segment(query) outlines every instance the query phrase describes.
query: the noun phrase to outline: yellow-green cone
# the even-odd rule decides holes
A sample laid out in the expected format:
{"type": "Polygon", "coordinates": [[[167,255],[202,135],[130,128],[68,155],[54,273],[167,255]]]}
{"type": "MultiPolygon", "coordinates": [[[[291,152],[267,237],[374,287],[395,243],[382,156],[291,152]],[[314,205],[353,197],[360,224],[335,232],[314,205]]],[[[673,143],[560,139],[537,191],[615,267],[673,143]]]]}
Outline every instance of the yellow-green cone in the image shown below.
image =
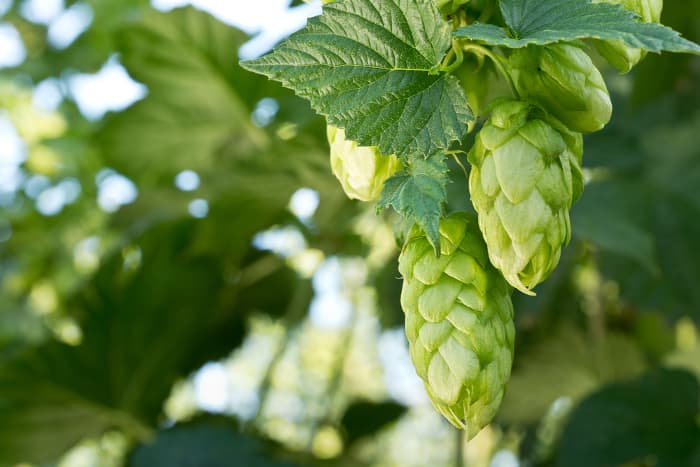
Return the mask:
{"type": "MultiPolygon", "coordinates": [[[[594,41],[596,50],[609,62],[622,73],[627,73],[646,56],[646,51],[629,47],[622,40],[610,41],[601,41],[594,41]]],[[[594,3],[603,3],[620,4],[626,8],[640,15],[642,21],[647,22],[659,22],[663,8],[663,0],[594,0],[594,3]]]]}
{"type": "Polygon", "coordinates": [[[552,44],[545,46],[532,46],[515,50],[509,58],[510,73],[520,98],[534,102],[565,124],[571,130],[584,133],[594,132],[603,128],[610,120],[612,113],[612,105],[606,85],[600,72],[595,66],[589,56],[581,48],[568,44],[552,44]]]}
{"type": "Polygon", "coordinates": [[[394,155],[385,156],[381,155],[376,147],[369,147],[359,146],[356,142],[346,139],[344,130],[328,125],[327,134],[330,147],[330,157],[332,172],[340,182],[344,191],[349,198],[365,201],[377,200],[381,193],[385,181],[403,167],[401,161],[394,155]]]}
{"type": "Polygon", "coordinates": [[[416,226],[410,231],[399,259],[399,269],[404,279],[401,302],[405,315],[406,334],[409,341],[411,357],[417,373],[423,380],[429,396],[435,407],[455,426],[466,430],[470,439],[493,419],[501,403],[510,374],[513,356],[514,338],[513,310],[511,300],[511,288],[489,262],[486,248],[474,216],[464,213],[455,213],[442,220],[440,226],[441,252],[438,258],[424,233],[416,226]]]}
{"type": "Polygon", "coordinates": [[[571,234],[569,209],[583,191],[583,179],[580,167],[583,149],[581,135],[570,131],[536,107],[522,101],[506,100],[495,106],[489,119],[477,136],[468,158],[472,166],[469,182],[471,200],[479,216],[479,225],[487,245],[491,262],[512,286],[527,294],[532,294],[531,289],[548,277],[559,261],[562,248],[568,244],[571,234]]]}

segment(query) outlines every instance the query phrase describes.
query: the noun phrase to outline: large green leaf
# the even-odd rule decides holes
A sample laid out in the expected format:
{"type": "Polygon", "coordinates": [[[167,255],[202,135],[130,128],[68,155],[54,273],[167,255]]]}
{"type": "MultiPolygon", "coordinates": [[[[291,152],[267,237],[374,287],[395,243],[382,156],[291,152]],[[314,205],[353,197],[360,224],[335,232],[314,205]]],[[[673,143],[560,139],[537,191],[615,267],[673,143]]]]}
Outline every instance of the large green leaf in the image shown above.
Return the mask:
{"type": "Polygon", "coordinates": [[[672,370],[657,370],[630,382],[611,385],[590,396],[575,409],[563,434],[556,465],[563,467],[615,466],[624,465],[653,465],[659,467],[693,467],[698,464],[691,458],[700,446],[700,427],[697,422],[700,393],[697,380],[687,372],[672,370]]]}
{"type": "Polygon", "coordinates": [[[346,0],[324,6],[323,16],[310,19],[306,28],[292,36],[269,54],[258,59],[243,62],[243,67],[277,80],[311,102],[312,107],[327,118],[329,122],[345,130],[349,138],[365,146],[378,146],[383,154],[406,155],[417,152],[428,155],[461,139],[472,116],[463,91],[454,77],[433,71],[441,62],[451,44],[448,26],[431,0],[346,0]]]}
{"type": "Polygon", "coordinates": [[[221,165],[224,151],[238,155],[258,151],[270,145],[269,137],[264,130],[253,125],[251,115],[256,101],[273,93],[265,80],[246,72],[237,66],[237,49],[248,39],[245,34],[220,22],[206,13],[190,8],[182,8],[167,13],[151,12],[135,23],[125,26],[119,33],[119,50],[124,65],[133,77],[148,86],[148,96],[128,110],[110,118],[99,139],[108,164],[139,181],[167,177],[169,182],[173,175],[184,169],[213,170],[221,165]]]}
{"type": "Polygon", "coordinates": [[[618,4],[604,3],[592,3],[588,0],[500,0],[500,5],[503,16],[509,30],[490,24],[475,24],[458,29],[454,36],[493,45],[518,48],[533,44],[543,45],[558,42],[589,38],[624,41],[628,46],[658,52],[664,51],[700,54],[700,46],[680,37],[678,33],[667,27],[654,23],[645,23],[638,20],[635,14],[618,4]]]}

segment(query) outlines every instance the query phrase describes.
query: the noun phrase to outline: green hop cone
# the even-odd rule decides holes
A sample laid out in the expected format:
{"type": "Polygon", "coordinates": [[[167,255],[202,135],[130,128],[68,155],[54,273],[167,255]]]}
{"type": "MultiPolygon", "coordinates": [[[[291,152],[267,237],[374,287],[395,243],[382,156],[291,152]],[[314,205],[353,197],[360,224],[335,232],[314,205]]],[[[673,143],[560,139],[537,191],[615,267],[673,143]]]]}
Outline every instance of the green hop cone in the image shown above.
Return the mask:
{"type": "Polygon", "coordinates": [[[423,381],[429,396],[437,410],[457,427],[466,430],[470,439],[493,419],[501,403],[510,374],[513,356],[514,338],[513,308],[510,297],[511,288],[489,262],[486,248],[473,215],[455,212],[440,223],[441,253],[438,258],[424,233],[415,225],[408,236],[399,259],[399,269],[404,279],[401,302],[405,315],[406,334],[409,341],[411,357],[417,373],[423,381]]]}
{"type": "Polygon", "coordinates": [[[384,156],[380,154],[377,148],[360,146],[356,142],[346,139],[344,130],[328,125],[327,134],[330,147],[330,155],[332,172],[339,180],[348,198],[366,201],[371,201],[379,198],[385,181],[403,167],[401,161],[394,155],[384,156]]]}
{"type": "Polygon", "coordinates": [[[510,69],[514,84],[521,98],[535,102],[561,121],[572,130],[585,133],[601,130],[609,121],[612,114],[612,105],[608,91],[602,76],[588,55],[578,47],[568,44],[552,44],[545,47],[533,46],[515,50],[509,60],[510,69]]]}
{"type": "MultiPolygon", "coordinates": [[[[609,62],[622,73],[627,73],[647,55],[645,50],[628,47],[622,40],[608,41],[594,41],[595,49],[609,62]]],[[[663,8],[663,0],[594,0],[594,3],[603,3],[620,4],[626,8],[640,15],[641,20],[645,22],[659,22],[663,8]]]]}
{"type": "Polygon", "coordinates": [[[583,191],[583,179],[580,167],[583,149],[581,134],[570,132],[565,126],[536,107],[522,101],[504,100],[495,106],[489,119],[478,134],[474,145],[468,156],[472,169],[468,180],[472,202],[479,215],[479,225],[486,241],[491,262],[511,285],[524,293],[532,295],[531,289],[548,277],[559,261],[562,248],[568,244],[571,234],[569,209],[583,191]]]}

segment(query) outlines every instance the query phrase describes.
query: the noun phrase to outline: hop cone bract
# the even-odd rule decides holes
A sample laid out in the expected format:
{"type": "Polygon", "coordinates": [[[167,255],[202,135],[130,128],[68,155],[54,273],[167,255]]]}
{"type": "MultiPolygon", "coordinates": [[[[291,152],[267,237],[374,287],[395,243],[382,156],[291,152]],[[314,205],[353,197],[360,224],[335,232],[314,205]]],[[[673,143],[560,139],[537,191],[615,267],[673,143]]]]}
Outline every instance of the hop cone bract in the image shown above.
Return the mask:
{"type": "Polygon", "coordinates": [[[470,439],[493,419],[502,400],[511,369],[514,341],[513,309],[510,297],[511,289],[500,274],[489,264],[486,248],[473,215],[454,213],[440,223],[441,251],[438,258],[424,233],[415,227],[410,231],[399,260],[399,269],[404,279],[401,302],[405,315],[406,334],[409,340],[411,357],[417,373],[421,378],[434,405],[453,425],[466,430],[470,439]]]}
{"type": "Polygon", "coordinates": [[[572,130],[584,133],[598,131],[608,123],[612,114],[612,105],[608,91],[602,76],[588,55],[580,48],[567,44],[552,44],[545,46],[532,46],[515,50],[509,60],[510,69],[514,84],[521,98],[537,103],[572,130]]]}
{"type": "Polygon", "coordinates": [[[385,181],[403,166],[400,161],[395,155],[382,156],[376,147],[359,146],[356,142],[346,139],[344,130],[328,125],[327,130],[328,140],[330,144],[330,156],[332,172],[340,182],[343,189],[349,198],[365,201],[371,201],[379,198],[385,181]]]}
{"type": "Polygon", "coordinates": [[[569,209],[583,191],[583,179],[580,167],[583,149],[581,135],[570,131],[559,122],[536,107],[521,101],[506,100],[495,106],[489,119],[477,136],[468,158],[472,167],[469,184],[472,202],[479,215],[479,225],[487,245],[491,263],[500,270],[511,285],[525,293],[532,294],[531,289],[548,277],[558,263],[562,248],[569,242],[571,233],[569,209]]]}
{"type": "MultiPolygon", "coordinates": [[[[647,55],[645,50],[628,47],[621,39],[615,41],[595,41],[594,43],[597,51],[622,73],[627,73],[647,55]]],[[[626,8],[638,14],[644,22],[659,22],[663,8],[663,0],[594,0],[594,3],[605,3],[620,4],[626,8]]]]}

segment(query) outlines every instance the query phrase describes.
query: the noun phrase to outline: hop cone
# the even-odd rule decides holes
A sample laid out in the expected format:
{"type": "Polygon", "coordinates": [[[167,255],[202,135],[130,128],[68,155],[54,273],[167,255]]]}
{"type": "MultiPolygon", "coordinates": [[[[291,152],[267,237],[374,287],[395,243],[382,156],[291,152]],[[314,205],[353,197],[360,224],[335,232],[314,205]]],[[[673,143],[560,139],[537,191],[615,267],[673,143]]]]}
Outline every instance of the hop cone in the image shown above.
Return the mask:
{"type": "Polygon", "coordinates": [[[410,353],[417,373],[421,378],[434,405],[452,424],[467,431],[470,439],[493,419],[501,402],[510,373],[513,355],[514,337],[513,310],[510,298],[511,289],[499,273],[490,264],[475,218],[464,213],[455,213],[443,220],[440,225],[441,253],[438,258],[425,235],[416,226],[410,232],[399,259],[399,269],[404,278],[401,301],[405,314],[406,332],[410,345],[410,353]]]}
{"type": "Polygon", "coordinates": [[[328,140],[330,144],[330,155],[332,172],[339,180],[343,189],[349,198],[365,201],[370,201],[378,199],[386,180],[402,167],[400,160],[394,155],[382,156],[375,147],[367,147],[359,146],[356,142],[346,139],[344,130],[328,125],[327,130],[328,140]]]}
{"type": "MultiPolygon", "coordinates": [[[[646,56],[646,51],[629,47],[621,40],[614,41],[595,41],[594,43],[597,51],[622,73],[627,73],[646,56]]],[[[641,19],[645,22],[659,22],[663,8],[663,0],[594,0],[594,4],[603,2],[622,5],[626,8],[640,15],[641,19]]]]}
{"type": "Polygon", "coordinates": [[[479,224],[487,245],[491,263],[500,270],[511,285],[525,293],[532,294],[531,289],[548,277],[558,263],[562,248],[569,242],[571,233],[569,209],[582,192],[583,183],[580,165],[582,154],[582,138],[580,134],[570,132],[559,122],[535,107],[520,101],[506,100],[495,106],[491,116],[477,136],[475,144],[468,157],[472,167],[469,183],[472,202],[479,215],[479,224]]]}
{"type": "Polygon", "coordinates": [[[561,121],[571,130],[585,133],[597,131],[604,127],[612,116],[612,104],[603,77],[588,55],[580,48],[567,44],[553,44],[545,47],[539,46],[531,46],[514,51],[509,60],[513,81],[521,98],[535,102],[561,121]]]}

